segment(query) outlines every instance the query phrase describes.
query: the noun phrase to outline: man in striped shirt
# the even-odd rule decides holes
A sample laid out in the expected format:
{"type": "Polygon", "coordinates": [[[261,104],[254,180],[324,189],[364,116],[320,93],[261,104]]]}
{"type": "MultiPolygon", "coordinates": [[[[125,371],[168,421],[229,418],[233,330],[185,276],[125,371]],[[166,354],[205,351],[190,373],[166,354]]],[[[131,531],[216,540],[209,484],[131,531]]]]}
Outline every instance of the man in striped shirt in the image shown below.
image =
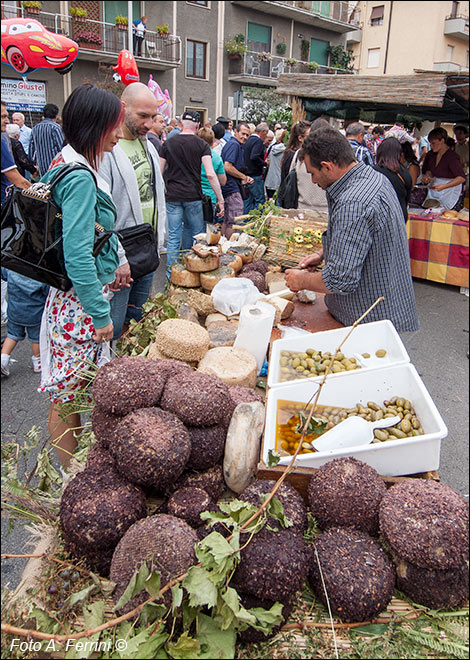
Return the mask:
{"type": "Polygon", "coordinates": [[[323,253],[308,256],[299,263],[300,270],[286,270],[286,283],[292,291],[307,289],[326,294],[325,302],[332,316],[346,326],[352,325],[381,295],[385,299],[366,317],[365,322],[390,319],[398,331],[416,331],[419,327],[411,273],[407,235],[402,211],[392,185],[382,174],[361,162],[357,162],[348,140],[335,130],[327,128],[311,132],[302,145],[306,168],[312,176],[313,183],[326,190],[329,212],[328,230],[323,234],[323,253]],[[322,271],[314,272],[310,269],[319,264],[324,255],[325,265],[322,271]]]}
{"type": "Polygon", "coordinates": [[[46,104],[43,109],[43,114],[44,118],[40,123],[33,127],[31,135],[30,151],[29,155],[32,160],[37,164],[40,176],[43,176],[48,170],[53,159],[62,148],[64,144],[64,136],[61,128],[57,122],[57,118],[59,113],[59,108],[54,104],[46,104]]]}

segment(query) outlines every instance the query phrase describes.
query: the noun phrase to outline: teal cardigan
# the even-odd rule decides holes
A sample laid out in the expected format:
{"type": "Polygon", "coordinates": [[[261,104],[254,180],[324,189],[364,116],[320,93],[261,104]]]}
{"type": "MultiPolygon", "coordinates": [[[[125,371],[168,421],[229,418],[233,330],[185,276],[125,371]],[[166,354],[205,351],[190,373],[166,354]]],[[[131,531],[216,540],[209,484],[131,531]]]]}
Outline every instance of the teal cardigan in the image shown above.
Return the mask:
{"type": "MultiPolygon", "coordinates": [[[[93,175],[83,170],[78,170],[67,175],[53,190],[53,198],[62,211],[63,248],[66,271],[73,284],[74,290],[86,313],[92,317],[94,328],[102,328],[111,322],[110,303],[103,298],[102,286],[113,281],[115,277],[114,272],[119,266],[117,236],[113,235],[97,257],[93,257],[95,220],[107,230],[113,230],[116,216],[116,209],[111,197],[96,186],[93,175]]],[[[47,183],[57,171],[57,167],[46,173],[40,180],[47,183]]]]}

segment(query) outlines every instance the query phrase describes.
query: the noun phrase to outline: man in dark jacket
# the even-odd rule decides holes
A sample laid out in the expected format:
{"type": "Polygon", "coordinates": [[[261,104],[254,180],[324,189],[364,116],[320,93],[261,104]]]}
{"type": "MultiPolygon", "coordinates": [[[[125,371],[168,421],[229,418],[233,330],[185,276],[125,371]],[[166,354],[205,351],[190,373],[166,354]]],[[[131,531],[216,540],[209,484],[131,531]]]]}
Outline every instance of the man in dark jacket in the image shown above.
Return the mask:
{"type": "Polygon", "coordinates": [[[262,176],[265,164],[265,152],[266,148],[264,142],[267,136],[269,129],[268,125],[264,122],[259,124],[244,146],[246,168],[248,176],[252,178],[253,182],[249,187],[249,196],[244,202],[244,213],[247,214],[251,210],[256,208],[265,202],[264,180],[262,176]]]}

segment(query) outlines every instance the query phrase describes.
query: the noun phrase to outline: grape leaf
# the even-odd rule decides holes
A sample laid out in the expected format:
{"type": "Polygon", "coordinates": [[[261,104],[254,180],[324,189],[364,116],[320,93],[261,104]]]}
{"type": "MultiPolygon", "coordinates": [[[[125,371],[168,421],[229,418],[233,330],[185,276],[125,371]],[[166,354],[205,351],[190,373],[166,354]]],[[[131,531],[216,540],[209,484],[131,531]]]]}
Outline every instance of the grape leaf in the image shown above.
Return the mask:
{"type": "Polygon", "coordinates": [[[208,571],[201,567],[193,566],[189,569],[187,577],[183,580],[183,585],[189,595],[189,604],[193,607],[203,606],[212,607],[216,605],[217,601],[217,589],[208,571]]]}
{"type": "Polygon", "coordinates": [[[199,657],[200,644],[199,641],[189,636],[187,631],[185,631],[176,642],[167,644],[166,649],[170,657],[171,657],[177,660],[181,659],[181,660],[197,658],[199,657]]]}

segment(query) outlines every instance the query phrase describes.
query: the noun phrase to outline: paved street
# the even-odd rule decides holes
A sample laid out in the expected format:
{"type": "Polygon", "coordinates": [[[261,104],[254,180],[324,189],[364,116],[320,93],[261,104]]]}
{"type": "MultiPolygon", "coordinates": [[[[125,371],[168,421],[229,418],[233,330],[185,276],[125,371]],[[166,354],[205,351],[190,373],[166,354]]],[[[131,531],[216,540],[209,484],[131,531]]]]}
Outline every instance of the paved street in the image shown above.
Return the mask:
{"type": "MultiPolygon", "coordinates": [[[[415,289],[421,326],[420,332],[403,334],[403,339],[411,358],[448,427],[449,435],[442,443],[440,473],[441,480],[463,495],[468,496],[469,458],[468,432],[469,384],[468,378],[469,362],[467,358],[468,342],[468,309],[469,299],[456,288],[416,280],[415,289]]],[[[18,441],[23,443],[24,435],[34,425],[41,427],[43,435],[47,432],[48,397],[35,391],[39,381],[39,374],[32,373],[30,346],[24,341],[14,352],[16,363],[12,365],[12,374],[8,379],[2,378],[2,442],[18,441]]],[[[6,553],[19,553],[26,552],[27,533],[19,526],[8,536],[8,523],[2,518],[2,551],[6,553]]],[[[10,560],[2,562],[2,581],[15,585],[19,580],[25,560],[10,560]]],[[[19,473],[28,473],[34,466],[35,456],[28,456],[27,465],[19,465],[19,473]]],[[[161,285],[161,274],[155,285],[161,285]]],[[[162,264],[158,273],[164,273],[162,264]]]]}

